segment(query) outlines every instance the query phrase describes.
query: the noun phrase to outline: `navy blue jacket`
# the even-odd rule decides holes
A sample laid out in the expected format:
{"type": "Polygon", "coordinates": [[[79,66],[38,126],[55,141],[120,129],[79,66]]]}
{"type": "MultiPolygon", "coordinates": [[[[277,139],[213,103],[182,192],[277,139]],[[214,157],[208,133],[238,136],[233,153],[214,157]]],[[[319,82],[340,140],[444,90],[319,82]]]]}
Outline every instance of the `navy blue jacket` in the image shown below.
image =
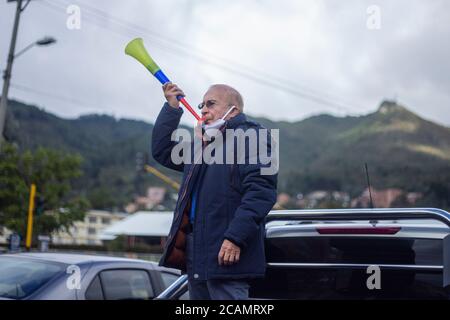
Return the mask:
{"type": "MultiPolygon", "coordinates": [[[[260,175],[262,165],[259,161],[255,164],[220,164],[174,164],[171,159],[171,152],[177,142],[171,140],[172,133],[178,127],[183,110],[171,107],[165,103],[154,125],[152,139],[152,154],[155,160],[165,167],[184,172],[171,227],[160,262],[161,266],[171,267],[186,271],[185,245],[190,206],[190,197],[196,178],[202,177],[199,186],[194,228],[194,246],[192,271],[188,276],[199,280],[216,279],[256,278],[264,276],[266,264],[264,249],[265,217],[276,202],[276,193],[277,175],[260,175]],[[240,261],[228,266],[218,264],[218,254],[224,239],[228,239],[241,247],[240,261]]],[[[257,129],[262,128],[258,123],[247,120],[245,114],[241,113],[227,121],[225,129],[257,129]]],[[[272,147],[268,138],[268,151],[272,147]]]]}

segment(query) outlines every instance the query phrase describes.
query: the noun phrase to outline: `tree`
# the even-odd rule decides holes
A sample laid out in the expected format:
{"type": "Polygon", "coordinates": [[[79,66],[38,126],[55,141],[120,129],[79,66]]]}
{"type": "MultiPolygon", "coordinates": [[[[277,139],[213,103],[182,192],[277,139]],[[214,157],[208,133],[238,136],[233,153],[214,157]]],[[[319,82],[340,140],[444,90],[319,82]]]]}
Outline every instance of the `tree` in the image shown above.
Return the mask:
{"type": "Polygon", "coordinates": [[[56,231],[67,231],[74,221],[82,220],[89,205],[86,199],[73,193],[71,187],[71,182],[82,175],[80,167],[82,160],[81,156],[77,155],[59,152],[55,150],[40,147],[35,151],[27,151],[20,153],[16,146],[4,143],[0,152],[0,225],[18,233],[24,239],[26,232],[30,187],[33,182],[37,187],[36,196],[39,206],[38,214],[34,215],[33,234],[35,238],[40,234],[50,234],[56,231]]]}

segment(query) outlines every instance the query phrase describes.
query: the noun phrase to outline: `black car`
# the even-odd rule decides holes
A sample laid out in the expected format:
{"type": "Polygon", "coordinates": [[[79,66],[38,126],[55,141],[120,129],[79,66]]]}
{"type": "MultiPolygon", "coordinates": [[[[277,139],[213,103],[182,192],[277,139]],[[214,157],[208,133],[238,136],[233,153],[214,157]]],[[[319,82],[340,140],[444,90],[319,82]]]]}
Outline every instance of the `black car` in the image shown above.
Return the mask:
{"type": "MultiPolygon", "coordinates": [[[[444,210],[429,208],[409,208],[407,209],[344,209],[322,210],[295,210],[273,211],[267,216],[265,245],[267,269],[266,278],[251,282],[250,297],[256,299],[303,299],[307,300],[330,299],[450,299],[450,214],[444,210]]],[[[187,279],[184,275],[157,298],[164,299],[177,299],[187,291],[187,279]]]]}
{"type": "MultiPolygon", "coordinates": [[[[0,255],[0,299],[47,300],[101,300],[134,299],[152,299],[156,297],[180,276],[180,271],[159,267],[154,263],[141,260],[102,256],[58,253],[17,253],[0,255]]],[[[187,294],[180,298],[188,298],[187,294]]]]}

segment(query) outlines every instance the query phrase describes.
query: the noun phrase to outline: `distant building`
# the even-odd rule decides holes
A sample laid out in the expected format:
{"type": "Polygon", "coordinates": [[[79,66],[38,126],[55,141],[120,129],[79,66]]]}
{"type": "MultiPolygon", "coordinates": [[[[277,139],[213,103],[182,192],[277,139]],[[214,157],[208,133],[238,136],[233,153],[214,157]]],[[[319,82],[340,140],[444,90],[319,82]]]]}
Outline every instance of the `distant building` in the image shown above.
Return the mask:
{"type": "Polygon", "coordinates": [[[133,213],[139,210],[151,210],[156,208],[160,208],[161,203],[164,201],[166,194],[166,188],[160,187],[148,187],[146,196],[140,196],[135,198],[134,202],[128,204],[125,208],[126,212],[133,213]]]}
{"type": "Polygon", "coordinates": [[[301,193],[297,194],[295,203],[298,208],[304,208],[309,209],[321,207],[323,208],[331,205],[341,207],[348,207],[350,204],[350,195],[346,192],[339,191],[335,191],[317,190],[304,195],[301,193]]]}
{"type": "MultiPolygon", "coordinates": [[[[378,190],[372,188],[371,190],[373,202],[375,207],[384,208],[388,208],[393,206],[395,202],[400,200],[404,197],[403,201],[405,205],[415,205],[416,201],[422,197],[422,193],[413,192],[407,193],[400,189],[393,188],[378,190]]],[[[370,207],[370,197],[369,190],[367,187],[360,196],[352,200],[351,205],[353,207],[370,207]]]]}
{"type": "Polygon", "coordinates": [[[125,206],[125,211],[130,214],[135,212],[138,211],[138,205],[135,203],[130,203],[125,206]]]}
{"type": "Polygon", "coordinates": [[[407,194],[406,197],[407,202],[411,205],[415,205],[418,200],[422,198],[423,194],[418,192],[411,192],[407,194]]]}
{"type": "MultiPolygon", "coordinates": [[[[69,228],[69,232],[56,232],[51,235],[51,244],[68,245],[101,245],[103,244],[99,237],[101,231],[112,224],[123,219],[129,215],[125,213],[114,213],[106,211],[96,210],[91,210],[86,213],[84,220],[74,222],[73,226],[69,228]]],[[[0,229],[0,243],[7,243],[9,236],[12,232],[6,228],[0,229]]]]}
{"type": "Polygon", "coordinates": [[[151,203],[154,205],[162,203],[165,197],[166,191],[166,189],[161,187],[149,187],[147,190],[147,197],[149,201],[149,203],[151,203]]]}
{"type": "Polygon", "coordinates": [[[351,200],[350,196],[347,192],[337,191],[333,191],[331,194],[333,200],[334,200],[342,204],[343,207],[348,207],[350,204],[350,200],[351,200]]]}
{"type": "Polygon", "coordinates": [[[9,237],[12,233],[9,229],[0,226],[0,243],[4,244],[8,243],[8,239],[9,237]]]}
{"type": "Polygon", "coordinates": [[[102,231],[99,236],[99,240],[113,240],[120,236],[125,236],[128,243],[145,243],[151,245],[159,245],[164,246],[168,233],[169,233],[173,218],[173,212],[165,211],[140,211],[142,212],[137,212],[128,216],[124,219],[116,222],[102,231]]]}
{"type": "Polygon", "coordinates": [[[291,201],[291,197],[286,193],[279,193],[277,196],[277,201],[275,205],[274,204],[274,209],[279,209],[286,208],[291,201]]]}
{"type": "Polygon", "coordinates": [[[100,233],[107,227],[114,223],[123,219],[129,215],[125,213],[114,213],[106,211],[96,210],[91,210],[86,213],[84,220],[75,222],[73,226],[69,228],[69,232],[57,232],[52,235],[52,243],[55,244],[67,245],[71,244],[80,245],[101,245],[103,244],[99,237],[100,233]]]}
{"type": "Polygon", "coordinates": [[[327,191],[319,190],[311,192],[307,196],[307,198],[311,200],[321,200],[328,196],[329,192],[327,191]]]}
{"type": "Polygon", "coordinates": [[[307,208],[313,208],[317,207],[319,203],[329,197],[329,193],[328,191],[318,190],[319,191],[314,191],[306,195],[304,203],[304,206],[307,208]]]}

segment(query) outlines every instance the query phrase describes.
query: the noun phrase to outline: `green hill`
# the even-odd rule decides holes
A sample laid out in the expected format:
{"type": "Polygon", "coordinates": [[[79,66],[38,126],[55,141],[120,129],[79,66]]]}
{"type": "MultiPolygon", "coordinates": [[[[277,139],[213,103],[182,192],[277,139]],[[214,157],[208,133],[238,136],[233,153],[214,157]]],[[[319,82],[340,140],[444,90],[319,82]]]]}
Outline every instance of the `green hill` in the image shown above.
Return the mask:
{"type": "Polygon", "coordinates": [[[355,195],[365,186],[364,163],[368,162],[372,185],[377,188],[397,187],[405,190],[427,192],[432,183],[443,183],[448,187],[450,183],[450,128],[441,126],[423,119],[401,106],[385,100],[375,113],[357,117],[348,117],[340,118],[327,115],[319,115],[296,123],[272,122],[265,119],[256,119],[268,127],[280,127],[280,162],[286,177],[284,189],[298,188],[308,191],[321,188],[343,190],[355,195]]]}
{"type": "MultiPolygon", "coordinates": [[[[276,122],[261,118],[254,118],[267,128],[280,128],[280,166],[279,189],[292,195],[318,190],[339,190],[348,192],[353,196],[358,195],[366,186],[364,163],[368,162],[372,185],[379,189],[393,187],[425,193],[422,205],[450,207],[450,128],[441,126],[421,118],[404,107],[389,101],[384,101],[376,112],[358,117],[336,117],[323,114],[297,122],[276,122]]],[[[15,101],[10,101],[6,134],[9,140],[16,142],[24,149],[45,146],[78,153],[83,155],[85,176],[77,184],[77,188],[86,194],[96,208],[121,207],[132,199],[134,194],[142,193],[145,186],[152,184],[163,185],[151,175],[137,176],[135,168],[136,153],[149,151],[153,125],[142,121],[118,119],[105,115],[89,115],[73,119],[62,119],[41,109],[15,101]]],[[[179,180],[179,175],[167,170],[163,171],[179,180]]],[[[155,166],[155,162],[150,156],[149,163],[155,166]]]]}
{"type": "MultiPolygon", "coordinates": [[[[39,146],[43,146],[80,154],[84,159],[83,167],[84,177],[77,182],[75,187],[87,196],[95,208],[104,209],[116,208],[121,209],[123,205],[131,201],[134,195],[143,194],[146,185],[164,185],[161,181],[150,175],[136,175],[136,153],[149,151],[153,125],[140,121],[122,119],[118,120],[108,115],[92,115],[82,116],[76,119],[63,119],[42,110],[34,106],[28,105],[15,101],[10,101],[9,105],[6,132],[7,139],[17,143],[21,149],[34,149],[39,146]]],[[[155,164],[154,159],[149,159],[149,164],[155,164]]],[[[174,177],[180,179],[177,175],[171,172],[174,177]]]]}

